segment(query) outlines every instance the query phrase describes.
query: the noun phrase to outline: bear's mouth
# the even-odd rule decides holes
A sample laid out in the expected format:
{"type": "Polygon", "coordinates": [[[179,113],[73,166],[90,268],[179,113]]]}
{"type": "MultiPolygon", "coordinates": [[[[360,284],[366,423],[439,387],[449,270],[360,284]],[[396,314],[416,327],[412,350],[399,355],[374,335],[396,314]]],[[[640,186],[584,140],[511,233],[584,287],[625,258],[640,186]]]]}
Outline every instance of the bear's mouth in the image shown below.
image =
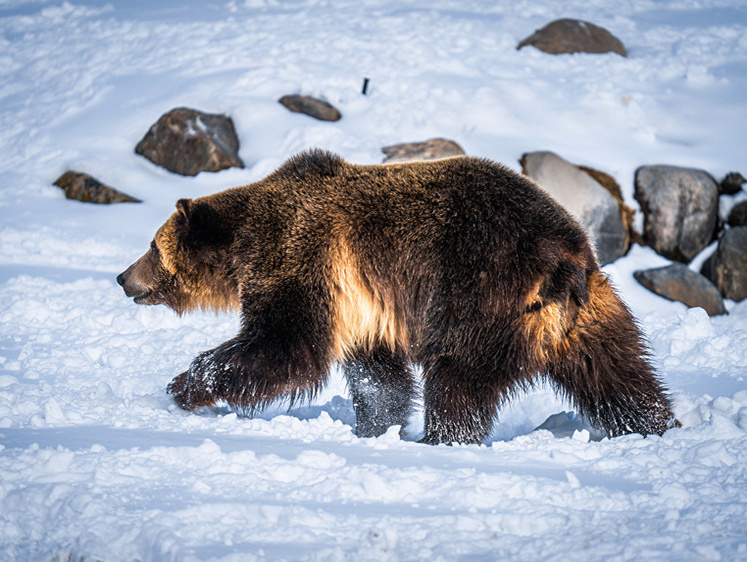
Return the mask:
{"type": "Polygon", "coordinates": [[[150,304],[145,301],[151,296],[152,292],[151,290],[148,290],[136,296],[135,295],[133,299],[136,304],[150,304]]]}

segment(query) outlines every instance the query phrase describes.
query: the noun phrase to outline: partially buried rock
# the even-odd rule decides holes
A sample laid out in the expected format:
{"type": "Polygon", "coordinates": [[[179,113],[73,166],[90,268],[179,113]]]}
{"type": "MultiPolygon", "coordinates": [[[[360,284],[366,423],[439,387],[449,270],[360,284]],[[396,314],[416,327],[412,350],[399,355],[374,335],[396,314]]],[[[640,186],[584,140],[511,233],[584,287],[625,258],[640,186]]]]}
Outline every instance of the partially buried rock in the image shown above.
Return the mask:
{"type": "Polygon", "coordinates": [[[523,155],[520,162],[526,175],[546,191],[579,221],[591,237],[601,264],[609,263],[625,254],[629,238],[620,205],[610,193],[588,173],[551,152],[536,152],[523,155]]]}
{"type": "Polygon", "coordinates": [[[517,50],[529,45],[550,54],[582,53],[602,53],[613,52],[627,57],[626,49],[620,40],[605,29],[589,22],[572,19],[561,19],[552,22],[519,43],[517,50]]]}
{"type": "Polygon", "coordinates": [[[231,118],[224,115],[210,114],[187,108],[176,108],[166,113],[152,126],[144,137],[138,144],[135,150],[156,164],[165,168],[172,172],[187,176],[193,176],[203,171],[215,172],[232,167],[244,168],[244,164],[238,156],[239,141],[231,118]]]}
{"type": "Polygon", "coordinates": [[[662,165],[640,167],[635,174],[635,198],[639,201],[644,217],[643,241],[661,255],[673,260],[687,263],[714,239],[718,218],[718,201],[719,195],[717,183],[707,172],[701,170],[662,165]]]}
{"type": "Polygon", "coordinates": [[[729,215],[728,220],[728,224],[732,227],[743,227],[747,226],[747,201],[742,201],[733,207],[729,215]]]}
{"type": "Polygon", "coordinates": [[[747,227],[737,227],[726,230],[720,239],[716,252],[703,264],[702,273],[712,281],[724,297],[737,301],[747,298],[747,227]]]}
{"type": "Polygon", "coordinates": [[[339,110],[327,102],[309,96],[297,95],[287,95],[280,98],[278,102],[291,111],[305,114],[320,120],[333,122],[339,120],[342,116],[339,110]]]}
{"type": "Polygon", "coordinates": [[[386,156],[383,162],[388,163],[435,160],[452,157],[465,155],[464,151],[460,145],[453,141],[441,138],[437,138],[422,142],[406,143],[394,145],[382,148],[382,151],[386,156]]]}
{"type": "Polygon", "coordinates": [[[742,185],[747,181],[739,172],[729,172],[720,183],[720,193],[726,195],[733,195],[737,193],[742,189],[742,185]]]}
{"type": "Polygon", "coordinates": [[[711,316],[726,313],[722,297],[714,284],[702,275],[689,269],[685,264],[675,263],[669,266],[634,272],[635,279],[642,285],[656,294],[673,301],[681,302],[690,307],[702,307],[711,316]]]}
{"type": "Polygon", "coordinates": [[[138,203],[142,201],[121,192],[104,184],[88,174],[72,171],[66,171],[53,183],[64,190],[66,198],[86,202],[101,204],[109,204],[125,202],[133,202],[138,203]]]}

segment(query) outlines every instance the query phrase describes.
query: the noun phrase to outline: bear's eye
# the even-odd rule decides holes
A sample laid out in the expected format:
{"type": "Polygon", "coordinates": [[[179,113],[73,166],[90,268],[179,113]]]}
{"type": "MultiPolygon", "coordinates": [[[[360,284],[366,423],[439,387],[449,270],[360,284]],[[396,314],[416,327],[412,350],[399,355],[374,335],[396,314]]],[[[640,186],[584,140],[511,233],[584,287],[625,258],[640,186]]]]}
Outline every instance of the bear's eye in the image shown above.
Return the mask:
{"type": "Polygon", "coordinates": [[[157,256],[160,253],[158,248],[155,242],[155,240],[153,240],[150,245],[150,250],[153,254],[157,256]]]}

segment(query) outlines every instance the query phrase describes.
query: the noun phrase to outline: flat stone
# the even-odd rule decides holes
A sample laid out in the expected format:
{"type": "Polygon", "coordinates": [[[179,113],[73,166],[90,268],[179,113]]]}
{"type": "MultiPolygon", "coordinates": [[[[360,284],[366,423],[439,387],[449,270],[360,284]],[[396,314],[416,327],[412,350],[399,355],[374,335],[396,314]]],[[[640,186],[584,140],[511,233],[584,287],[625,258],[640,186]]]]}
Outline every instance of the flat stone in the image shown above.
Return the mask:
{"type": "Polygon", "coordinates": [[[386,157],[383,162],[389,163],[435,160],[465,155],[465,152],[459,144],[451,140],[440,138],[436,138],[422,142],[404,143],[381,148],[386,157]]]}
{"type": "Polygon", "coordinates": [[[66,198],[86,202],[98,204],[109,204],[127,202],[139,203],[141,201],[104,184],[95,178],[87,174],[73,171],[66,171],[53,183],[64,190],[66,198]]]}
{"type": "Polygon", "coordinates": [[[589,235],[595,248],[598,259],[602,265],[609,263],[625,254],[629,237],[628,230],[623,222],[620,206],[613,196],[588,173],[551,152],[535,152],[523,155],[520,162],[526,175],[546,191],[562,206],[581,223],[589,235]]]}
{"type": "Polygon", "coordinates": [[[518,44],[517,49],[521,49],[525,46],[533,46],[542,51],[550,54],[589,53],[595,54],[613,52],[625,57],[627,56],[626,49],[621,41],[607,30],[592,23],[580,20],[566,18],[554,21],[525,39],[518,44]]]}
{"type": "Polygon", "coordinates": [[[643,242],[651,247],[658,253],[672,260],[687,263],[714,239],[718,218],[718,205],[719,191],[716,182],[711,175],[702,170],[662,165],[639,167],[635,174],[635,198],[639,201],[644,217],[643,242]]]}
{"type": "Polygon", "coordinates": [[[197,110],[186,108],[176,108],[163,115],[149,130],[136,147],[135,151],[160,166],[180,175],[193,176],[203,171],[215,172],[232,167],[244,168],[244,164],[238,156],[239,143],[233,122],[229,116],[203,113],[197,110]]]}
{"type": "Polygon", "coordinates": [[[339,120],[342,116],[339,110],[327,102],[313,97],[300,95],[287,95],[282,97],[277,101],[291,111],[305,114],[320,120],[333,122],[339,120]]]}
{"type": "Polygon", "coordinates": [[[711,316],[727,313],[726,312],[722,297],[715,285],[704,276],[689,269],[685,264],[675,263],[669,266],[633,272],[635,279],[642,285],[656,294],[673,301],[681,302],[690,307],[701,307],[711,316]]]}

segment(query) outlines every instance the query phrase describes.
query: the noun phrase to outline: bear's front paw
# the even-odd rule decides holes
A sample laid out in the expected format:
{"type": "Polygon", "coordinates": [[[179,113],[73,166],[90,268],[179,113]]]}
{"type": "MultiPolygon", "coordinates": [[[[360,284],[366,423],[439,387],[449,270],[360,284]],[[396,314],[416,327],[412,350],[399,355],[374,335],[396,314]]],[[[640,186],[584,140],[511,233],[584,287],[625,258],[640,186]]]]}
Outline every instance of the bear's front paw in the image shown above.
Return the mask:
{"type": "Polygon", "coordinates": [[[176,404],[181,408],[190,411],[196,410],[201,407],[211,406],[215,401],[214,397],[202,386],[196,382],[189,372],[184,372],[173,379],[167,387],[167,393],[172,395],[176,404]]]}

